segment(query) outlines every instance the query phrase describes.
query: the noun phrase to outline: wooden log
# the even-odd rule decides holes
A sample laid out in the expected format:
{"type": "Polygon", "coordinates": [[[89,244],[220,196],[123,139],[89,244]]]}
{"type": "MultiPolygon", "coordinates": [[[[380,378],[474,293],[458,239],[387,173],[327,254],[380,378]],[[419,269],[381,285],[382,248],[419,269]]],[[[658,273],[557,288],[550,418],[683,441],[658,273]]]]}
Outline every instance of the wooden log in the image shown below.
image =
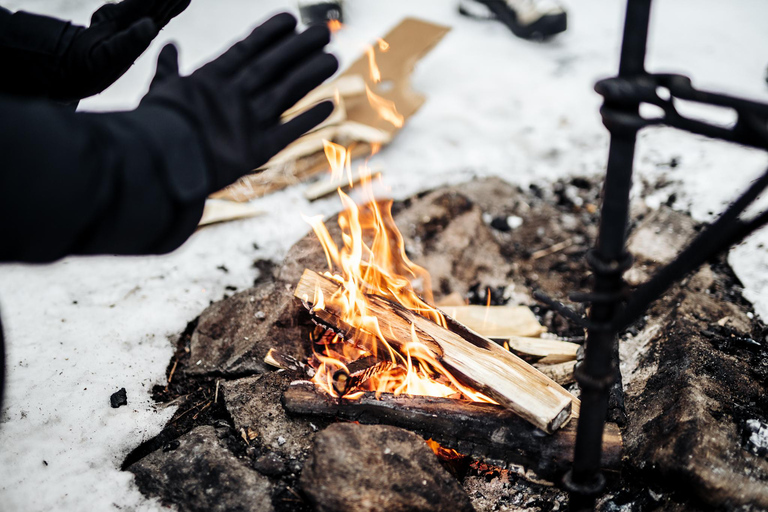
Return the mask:
{"type": "Polygon", "coordinates": [[[359,173],[354,173],[351,186],[346,176],[342,177],[341,181],[336,181],[324,180],[309,186],[304,193],[304,197],[311,202],[334,193],[339,189],[345,190],[358,185],[362,182],[364,178],[372,180],[377,179],[381,176],[381,172],[377,171],[372,173],[369,177],[363,176],[359,173]]]}
{"type": "Polygon", "coordinates": [[[513,336],[520,336],[535,337],[545,332],[545,328],[540,324],[531,310],[526,306],[493,306],[466,305],[462,306],[445,307],[444,312],[465,326],[483,336],[489,338],[507,339],[513,336]]]}
{"type": "Polygon", "coordinates": [[[574,374],[574,370],[577,362],[575,360],[556,364],[551,364],[547,365],[539,364],[534,365],[537,369],[554,381],[561,385],[567,385],[575,382],[574,374]]]}
{"type": "MultiPolygon", "coordinates": [[[[398,348],[411,341],[413,328],[419,340],[431,351],[434,358],[441,362],[456,378],[476,390],[489,396],[499,403],[546,432],[553,433],[570,419],[574,403],[579,401],[559,385],[521,359],[495,343],[476,334],[453,321],[453,330],[449,330],[399,305],[375,295],[367,295],[369,313],[377,317],[380,330],[393,347],[398,348]]],[[[317,320],[341,332],[347,340],[354,340],[369,334],[352,328],[341,321],[339,313],[328,300],[339,288],[337,284],[313,271],[306,269],[294,292],[295,296],[302,300],[317,320]],[[326,309],[315,311],[312,307],[318,289],[326,299],[326,309]]]]}
{"type": "MultiPolygon", "coordinates": [[[[576,422],[572,421],[552,435],[547,435],[502,406],[444,398],[383,394],[377,399],[374,392],[366,392],[359,399],[339,401],[305,381],[298,381],[288,387],[282,398],[283,407],[291,414],[316,416],[331,419],[339,418],[367,424],[387,424],[415,431],[463,454],[485,459],[498,464],[520,464],[546,478],[556,477],[569,468],[572,461],[576,432],[576,422]]],[[[602,464],[604,469],[618,471],[621,465],[622,449],[622,437],[617,425],[609,423],[604,430],[602,464]]]]}
{"type": "Polygon", "coordinates": [[[535,359],[535,362],[541,364],[551,364],[562,363],[575,360],[580,346],[575,343],[557,340],[517,336],[513,336],[506,340],[510,350],[526,359],[531,358],[535,359]]]}
{"type": "Polygon", "coordinates": [[[250,205],[224,200],[210,199],[206,200],[202,216],[197,227],[203,227],[212,224],[264,215],[266,213],[250,205]]]}

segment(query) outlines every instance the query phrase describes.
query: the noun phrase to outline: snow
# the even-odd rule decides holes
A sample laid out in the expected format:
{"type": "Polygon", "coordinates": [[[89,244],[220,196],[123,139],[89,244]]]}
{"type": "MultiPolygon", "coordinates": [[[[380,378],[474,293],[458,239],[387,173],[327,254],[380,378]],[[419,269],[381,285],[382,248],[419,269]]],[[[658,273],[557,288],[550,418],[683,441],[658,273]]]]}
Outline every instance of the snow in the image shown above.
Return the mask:
{"type": "MultiPolygon", "coordinates": [[[[256,258],[278,258],[309,229],[299,214],[333,213],[340,206],[334,197],[311,204],[302,199],[303,184],[253,202],[269,215],[202,229],[174,254],[162,257],[122,258],[69,258],[48,266],[0,265],[0,297],[8,347],[8,400],[0,416],[0,505],[5,510],[155,510],[160,505],[142,496],[119,465],[130,450],[159,431],[174,411],[154,407],[148,394],[152,386],[162,382],[176,335],[211,302],[221,298],[229,285],[245,289],[257,275],[251,265],[256,258]],[[109,408],[109,396],[123,386],[128,390],[128,407],[109,408]]],[[[469,20],[457,15],[454,0],[356,0],[347,2],[348,26],[337,35],[332,47],[346,65],[368,44],[408,14],[452,26],[454,30],[418,65],[411,80],[429,99],[388,148],[374,159],[374,165],[383,168],[390,193],[397,199],[434,186],[493,174],[522,185],[567,175],[600,173],[605,165],[608,137],[597,113],[601,98],[592,90],[595,81],[616,71],[624,3],[613,0],[565,0],[570,28],[560,37],[544,45],[516,39],[500,24],[469,20]]],[[[759,0],[668,0],[656,2],[649,51],[649,70],[689,73],[699,86],[768,102],[765,72],[768,61],[768,33],[764,29],[768,4],[759,0]]],[[[708,220],[768,164],[766,154],[664,129],[642,132],[636,156],[638,177],[654,180],[665,177],[674,183],[648,199],[649,204],[660,204],[674,191],[678,197],[676,207],[690,210],[697,219],[708,220]],[[674,157],[680,161],[676,168],[663,166],[674,157]]],[[[159,48],[171,39],[181,47],[182,70],[188,72],[218,54],[272,12],[295,9],[295,1],[195,0],[187,11],[171,23],[134,67],[108,91],[81,104],[81,110],[132,109],[147,89],[159,48]]],[[[731,260],[759,314],[768,318],[768,234],[762,233],[732,251],[731,260]]],[[[88,0],[6,0],[5,7],[54,14],[84,24],[101,2],[88,0]]]]}

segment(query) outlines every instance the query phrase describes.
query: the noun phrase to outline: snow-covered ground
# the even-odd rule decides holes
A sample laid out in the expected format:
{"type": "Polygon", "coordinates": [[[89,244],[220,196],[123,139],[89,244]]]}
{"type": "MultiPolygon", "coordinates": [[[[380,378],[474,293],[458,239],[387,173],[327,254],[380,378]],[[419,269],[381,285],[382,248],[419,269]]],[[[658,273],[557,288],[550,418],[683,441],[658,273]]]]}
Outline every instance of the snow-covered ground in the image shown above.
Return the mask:
{"type": "MultiPolygon", "coordinates": [[[[162,381],[176,335],[229,285],[245,289],[256,275],[250,264],[258,257],[278,258],[309,229],[298,214],[330,213],[339,208],[336,198],[309,204],[303,198],[301,185],[254,202],[269,215],[203,229],[173,255],[148,258],[69,258],[49,266],[0,265],[0,297],[8,344],[8,400],[0,416],[0,510],[154,510],[160,505],[143,497],[119,466],[126,453],[158,432],[173,411],[154,409],[148,394],[152,385],[162,381]],[[123,386],[128,390],[129,407],[109,408],[109,395],[123,386]]],[[[383,170],[394,197],[403,197],[440,184],[468,180],[475,176],[498,175],[514,183],[542,182],[563,175],[599,173],[604,168],[608,138],[598,116],[599,96],[592,91],[596,79],[616,73],[624,2],[617,0],[563,0],[569,11],[569,31],[552,42],[541,44],[517,39],[502,25],[468,20],[456,14],[456,0],[347,0],[348,26],[336,36],[333,49],[347,65],[371,42],[408,14],[448,25],[454,29],[416,68],[412,86],[429,96],[426,104],[375,161],[383,170]]],[[[763,0],[658,0],[655,6],[648,62],[653,71],[680,71],[695,76],[695,85],[768,101],[765,72],[768,61],[768,4],[763,0]]],[[[665,176],[676,184],[648,202],[663,201],[672,190],[678,194],[677,208],[689,208],[698,219],[709,219],[768,164],[765,154],[663,129],[643,132],[636,157],[638,174],[652,179],[665,176]],[[681,164],[673,169],[662,165],[675,156],[681,164]]],[[[193,0],[191,7],[165,29],[150,49],[122,79],[100,96],[82,102],[81,110],[132,109],[147,89],[160,46],[171,39],[181,47],[182,69],[189,71],[218,54],[272,12],[295,9],[295,0],[193,0]]],[[[759,313],[768,318],[768,258],[762,244],[768,244],[768,233],[755,236],[731,253],[731,259],[759,313]]],[[[85,23],[99,0],[5,0],[5,7],[47,13],[85,23]]]]}

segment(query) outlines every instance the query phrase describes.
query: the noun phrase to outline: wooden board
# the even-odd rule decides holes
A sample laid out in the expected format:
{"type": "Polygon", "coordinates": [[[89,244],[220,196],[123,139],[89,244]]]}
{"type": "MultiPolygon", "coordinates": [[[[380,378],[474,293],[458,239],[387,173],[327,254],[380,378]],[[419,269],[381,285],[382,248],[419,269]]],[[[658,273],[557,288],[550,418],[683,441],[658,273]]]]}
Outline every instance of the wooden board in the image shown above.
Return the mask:
{"type": "Polygon", "coordinates": [[[542,364],[553,364],[576,360],[580,345],[575,343],[557,340],[517,336],[513,336],[506,340],[511,351],[526,358],[530,357],[536,359],[536,362],[542,364]]]}
{"type": "Polygon", "coordinates": [[[264,212],[250,205],[224,200],[208,199],[205,203],[203,214],[198,224],[198,228],[208,225],[233,220],[243,219],[257,216],[264,215],[264,212]]]}
{"type": "Polygon", "coordinates": [[[444,307],[443,311],[457,321],[481,335],[488,338],[505,339],[515,336],[534,337],[545,332],[545,328],[540,324],[531,310],[526,306],[493,306],[465,305],[463,306],[444,307]]]}
{"type": "MultiPolygon", "coordinates": [[[[470,332],[462,336],[381,297],[369,295],[369,313],[377,317],[381,331],[392,346],[399,347],[410,341],[413,326],[419,339],[452,374],[467,385],[485,394],[547,433],[553,433],[570,419],[573,405],[579,401],[559,385],[521,359],[495,343],[470,332]]],[[[325,297],[330,297],[339,289],[335,283],[311,270],[305,271],[293,294],[311,308],[317,290],[321,290],[325,297]]],[[[325,310],[313,312],[321,322],[338,329],[350,339],[366,334],[353,331],[339,319],[339,313],[330,306],[325,310]]]]}

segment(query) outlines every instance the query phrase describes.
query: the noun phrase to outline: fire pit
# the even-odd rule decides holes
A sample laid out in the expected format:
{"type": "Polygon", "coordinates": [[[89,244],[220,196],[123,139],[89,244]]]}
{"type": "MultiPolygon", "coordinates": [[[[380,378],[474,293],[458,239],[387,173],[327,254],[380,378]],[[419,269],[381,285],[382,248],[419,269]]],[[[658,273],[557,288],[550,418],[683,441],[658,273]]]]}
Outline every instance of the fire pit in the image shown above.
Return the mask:
{"type": "MultiPolygon", "coordinates": [[[[746,221],[738,218],[768,184],[768,173],[761,177],[714,222],[694,237],[695,226],[681,214],[659,209],[638,226],[627,252],[626,236],[635,139],[639,128],[658,123],[756,147],[765,147],[765,105],[695,90],[686,76],[649,74],[643,69],[651,0],[629,0],[619,77],[600,81],[595,89],[606,98],[601,114],[612,136],[598,230],[595,226],[596,198],[589,180],[559,185],[566,201],[557,212],[549,196],[531,196],[494,182],[434,192],[393,212],[393,202],[378,202],[372,190],[372,173],[364,166],[353,180],[349,155],[353,152],[324,140],[334,186],[362,190],[358,203],[339,188],[343,208],[332,230],[319,218],[309,218],[314,234],[298,244],[277,272],[248,294],[213,307],[191,330],[170,368],[168,385],[157,396],[191,403],[159,438],[139,448],[126,461],[144,489],[192,510],[191,501],[237,509],[245,499],[257,510],[312,508],[319,510],[471,510],[474,504],[458,483],[491,473],[504,486],[512,473],[534,486],[562,485],[568,492],[570,510],[614,509],[633,501],[666,508],[768,506],[765,374],[764,328],[740,296],[734,302],[735,279],[726,266],[707,263],[768,221],[768,211],[746,221]],[[681,117],[673,106],[676,98],[735,108],[740,120],[732,130],[681,117]],[[515,290],[522,305],[541,301],[533,332],[498,324],[513,318],[514,308],[492,315],[493,287],[505,303],[515,290]],[[558,301],[567,292],[587,285],[562,286],[575,275],[587,275],[570,256],[585,260],[592,272],[591,292],[570,293],[571,301],[589,306],[588,317],[558,301]],[[470,308],[464,318],[482,320],[468,327],[439,307],[468,301],[471,290],[485,289],[486,308],[470,308]],[[657,120],[639,116],[640,103],[657,104],[665,113],[657,120]],[[647,231],[672,224],[675,236],[649,239],[647,231]],[[172,490],[158,481],[157,473],[176,476],[172,490]],[[388,424],[382,427],[327,423],[335,420],[388,424]],[[538,214],[549,208],[554,224],[545,226],[538,214]],[[170,388],[179,363],[185,381],[170,388]],[[396,225],[398,216],[413,233],[404,237],[396,225]],[[577,342],[587,335],[582,364],[577,342]],[[622,347],[626,381],[617,365],[622,347]],[[534,337],[549,330],[556,339],[534,337]],[[563,388],[576,379],[580,388],[563,388]],[[632,399],[625,410],[624,392],[632,399]],[[562,316],[558,326],[550,312],[562,316]]],[[[366,84],[367,108],[381,121],[399,128],[404,120],[393,102],[379,98],[366,84]]],[[[547,509],[559,509],[564,499],[556,491],[545,500],[547,509]]],[[[369,65],[372,85],[382,81],[371,49],[369,65]]],[[[474,483],[475,508],[489,508],[483,493],[474,483]]],[[[531,497],[548,493],[524,483],[531,497]]]]}
{"type": "MultiPolygon", "coordinates": [[[[568,466],[572,456],[574,422],[570,421],[550,436],[501,406],[456,399],[456,389],[441,398],[411,396],[368,383],[340,402],[329,365],[330,384],[315,386],[322,369],[313,359],[322,357],[327,344],[317,344],[317,318],[293,295],[306,269],[325,270],[329,264],[318,236],[312,233],[295,245],[282,263],[258,263],[260,274],[254,287],[210,306],[181,336],[177,353],[169,365],[169,385],[154,390],[157,401],[180,406],[162,434],[139,447],[125,462],[143,491],[186,510],[223,509],[263,510],[367,510],[420,510],[565,509],[568,497],[552,485],[568,466]]],[[[611,403],[610,420],[618,425],[606,430],[603,465],[609,475],[607,492],[599,507],[613,511],[626,504],[672,510],[764,502],[768,467],[758,432],[766,422],[765,387],[768,357],[762,341],[768,332],[741,296],[738,283],[725,261],[718,261],[675,288],[640,321],[622,333],[622,370],[627,409],[617,395],[611,403]]],[[[456,294],[481,306],[506,302],[528,305],[548,333],[579,342],[584,330],[530,299],[531,290],[539,289],[555,297],[586,285],[583,257],[596,235],[597,184],[579,179],[523,191],[493,178],[438,190],[391,205],[392,218],[401,231],[407,259],[431,270],[436,304],[456,294]]],[[[685,215],[664,207],[657,211],[641,211],[629,245],[638,261],[628,280],[639,284],[696,232],[696,224],[685,215]]],[[[342,246],[341,230],[332,218],[326,223],[330,237],[342,246]]],[[[348,379],[359,378],[352,362],[347,364],[348,379]]]]}

